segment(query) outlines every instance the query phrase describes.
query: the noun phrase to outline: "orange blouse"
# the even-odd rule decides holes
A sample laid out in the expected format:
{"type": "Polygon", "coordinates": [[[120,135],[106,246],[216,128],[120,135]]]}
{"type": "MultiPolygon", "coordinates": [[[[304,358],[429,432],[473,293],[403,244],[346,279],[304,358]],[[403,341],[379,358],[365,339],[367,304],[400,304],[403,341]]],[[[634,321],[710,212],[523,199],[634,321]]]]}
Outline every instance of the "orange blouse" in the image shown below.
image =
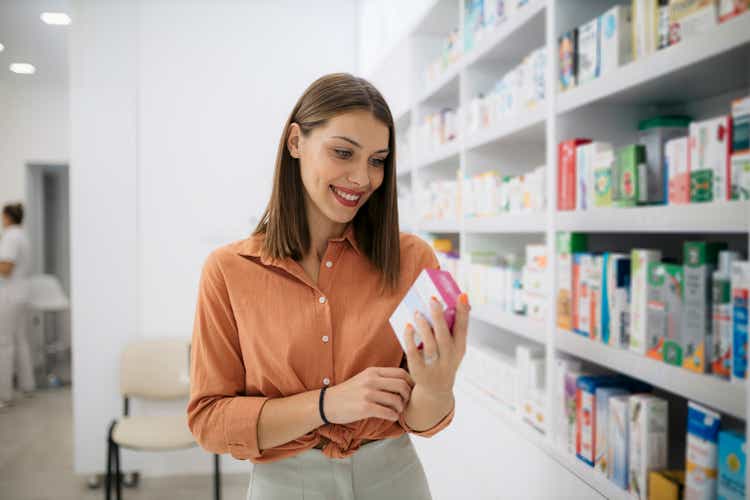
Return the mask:
{"type": "Polygon", "coordinates": [[[351,223],[342,237],[329,240],[321,265],[317,287],[309,278],[299,263],[289,258],[280,260],[261,255],[263,235],[254,236],[216,249],[206,260],[201,276],[191,351],[191,393],[187,409],[188,425],[201,446],[214,454],[230,453],[235,458],[260,463],[273,461],[298,454],[327,440],[322,452],[333,459],[353,455],[363,440],[397,437],[406,432],[429,437],[446,427],[453,419],[454,409],[432,428],[421,432],[409,428],[402,413],[398,423],[372,417],[347,424],[325,425],[290,442],[271,449],[259,450],[257,428],[262,407],[269,398],[279,398],[344,382],[370,366],[400,367],[404,353],[389,323],[390,316],[422,270],[427,267],[438,268],[438,262],[430,246],[415,235],[400,234],[401,275],[396,292],[380,295],[379,274],[358,247],[351,223]]]}

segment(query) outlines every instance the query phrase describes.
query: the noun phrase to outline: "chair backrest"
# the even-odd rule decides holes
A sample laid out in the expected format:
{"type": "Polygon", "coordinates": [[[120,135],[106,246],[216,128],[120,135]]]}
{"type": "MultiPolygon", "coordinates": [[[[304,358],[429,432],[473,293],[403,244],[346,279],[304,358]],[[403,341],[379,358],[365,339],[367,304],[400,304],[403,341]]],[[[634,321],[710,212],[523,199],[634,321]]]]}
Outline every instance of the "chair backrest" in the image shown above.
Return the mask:
{"type": "Polygon", "coordinates": [[[120,374],[121,395],[129,397],[137,397],[154,400],[164,400],[179,399],[189,395],[189,352],[190,344],[187,340],[173,339],[139,341],[128,344],[121,355],[120,374]]]}

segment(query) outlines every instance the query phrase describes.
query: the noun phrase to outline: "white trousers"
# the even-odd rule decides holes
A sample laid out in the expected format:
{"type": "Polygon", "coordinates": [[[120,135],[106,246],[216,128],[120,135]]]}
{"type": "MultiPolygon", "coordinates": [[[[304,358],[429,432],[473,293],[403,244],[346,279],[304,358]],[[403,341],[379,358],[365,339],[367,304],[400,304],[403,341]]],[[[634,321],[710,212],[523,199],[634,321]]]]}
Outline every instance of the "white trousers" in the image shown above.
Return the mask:
{"type": "Polygon", "coordinates": [[[0,288],[0,401],[10,401],[13,396],[13,376],[17,371],[19,387],[21,391],[34,391],[35,385],[32,357],[26,326],[27,308],[24,301],[17,300],[6,290],[0,288]]]}
{"type": "Polygon", "coordinates": [[[270,463],[255,464],[248,489],[246,500],[432,500],[424,470],[408,433],[397,438],[380,440],[364,445],[351,457],[340,459],[331,459],[316,449],[308,450],[299,455],[270,463]]]}

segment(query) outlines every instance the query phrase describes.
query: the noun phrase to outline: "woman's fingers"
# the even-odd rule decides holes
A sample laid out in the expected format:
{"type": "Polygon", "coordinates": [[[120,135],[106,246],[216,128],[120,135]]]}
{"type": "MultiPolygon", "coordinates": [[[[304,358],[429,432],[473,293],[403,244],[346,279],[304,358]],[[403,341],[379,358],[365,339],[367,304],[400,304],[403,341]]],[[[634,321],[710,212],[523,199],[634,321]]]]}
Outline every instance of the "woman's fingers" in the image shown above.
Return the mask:
{"type": "Polygon", "coordinates": [[[456,316],[453,328],[453,336],[456,347],[461,355],[465,354],[468,332],[468,327],[470,307],[468,303],[468,297],[465,293],[460,295],[456,309],[456,316]]]}
{"type": "Polygon", "coordinates": [[[445,320],[444,312],[444,308],[437,298],[433,296],[430,301],[430,313],[435,337],[440,351],[447,351],[453,343],[449,329],[445,320]]]}
{"type": "Polygon", "coordinates": [[[420,312],[416,312],[415,315],[417,330],[422,338],[425,363],[429,364],[432,359],[434,362],[439,354],[438,347],[432,328],[427,320],[420,312]]]}
{"type": "MultiPolygon", "coordinates": [[[[404,333],[406,347],[407,363],[411,371],[418,370],[423,366],[424,362],[422,357],[415,342],[415,327],[409,322],[404,333]]],[[[411,379],[411,386],[413,387],[414,383],[411,379]]]]}
{"type": "Polygon", "coordinates": [[[377,387],[378,389],[400,395],[405,403],[409,400],[411,393],[411,385],[405,380],[398,378],[384,378],[379,379],[377,387]]]}
{"type": "Polygon", "coordinates": [[[406,406],[406,403],[399,394],[395,394],[391,392],[380,390],[372,391],[372,392],[369,398],[370,402],[376,403],[380,405],[385,406],[393,410],[397,413],[402,413],[406,406]]]}

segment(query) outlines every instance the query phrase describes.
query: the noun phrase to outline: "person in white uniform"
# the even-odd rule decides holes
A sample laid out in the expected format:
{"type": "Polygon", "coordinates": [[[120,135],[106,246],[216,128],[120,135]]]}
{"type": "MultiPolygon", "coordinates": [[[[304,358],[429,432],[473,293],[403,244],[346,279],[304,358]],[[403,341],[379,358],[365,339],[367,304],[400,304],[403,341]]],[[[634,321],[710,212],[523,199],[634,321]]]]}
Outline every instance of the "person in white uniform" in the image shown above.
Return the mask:
{"type": "Polygon", "coordinates": [[[35,388],[35,384],[31,352],[26,329],[26,318],[29,294],[29,278],[31,270],[30,244],[21,226],[24,212],[22,204],[11,204],[4,207],[2,213],[2,225],[4,229],[0,238],[0,408],[8,405],[13,398],[13,374],[18,373],[18,383],[21,393],[31,393],[35,388]]]}

